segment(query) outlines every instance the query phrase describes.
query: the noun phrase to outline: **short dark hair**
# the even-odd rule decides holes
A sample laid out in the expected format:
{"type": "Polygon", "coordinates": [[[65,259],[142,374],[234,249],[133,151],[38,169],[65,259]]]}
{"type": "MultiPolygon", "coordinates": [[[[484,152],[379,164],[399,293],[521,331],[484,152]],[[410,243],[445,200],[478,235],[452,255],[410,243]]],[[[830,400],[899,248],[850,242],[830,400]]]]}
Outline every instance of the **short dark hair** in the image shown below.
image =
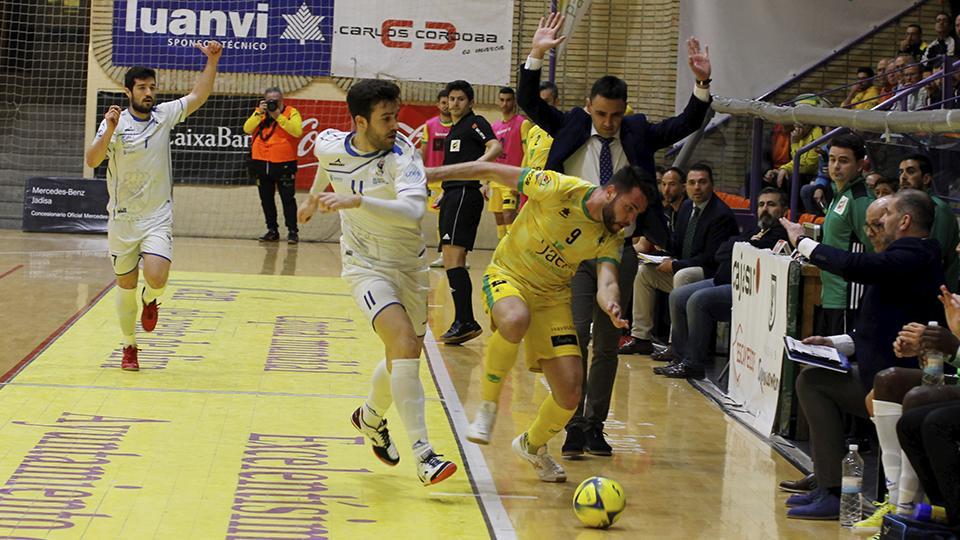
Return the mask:
{"type": "Polygon", "coordinates": [[[863,66],[858,68],[857,69],[857,73],[861,73],[862,72],[866,74],[868,78],[871,78],[875,76],[875,72],[874,71],[871,67],[867,66],[863,66]]]}
{"type": "Polygon", "coordinates": [[[785,192],[777,188],[770,186],[762,188],[758,195],[759,200],[759,196],[772,193],[778,195],[780,200],[780,205],[784,207],[789,206],[787,195],[785,192]]]}
{"type": "Polygon", "coordinates": [[[915,28],[919,29],[918,30],[918,34],[922,35],[922,27],[918,24],[914,23],[906,25],[906,29],[915,28]]]}
{"type": "Polygon", "coordinates": [[[627,101],[628,93],[628,87],[626,82],[612,75],[607,75],[600,78],[593,84],[589,97],[592,99],[598,95],[605,98],[613,100],[620,100],[627,101]]]}
{"type": "Polygon", "coordinates": [[[677,173],[681,180],[681,182],[685,181],[686,173],[680,168],[676,166],[672,166],[665,169],[663,173],[664,175],[669,172],[673,172],[677,173]]]}
{"type": "Polygon", "coordinates": [[[650,204],[654,203],[657,199],[658,194],[655,185],[655,177],[646,170],[636,165],[627,165],[618,170],[613,176],[610,181],[618,194],[631,192],[634,188],[639,188],[650,204]]]}
{"type": "Polygon", "coordinates": [[[449,92],[445,87],[438,92],[436,100],[438,101],[442,98],[448,97],[449,92]]]}
{"type": "Polygon", "coordinates": [[[899,182],[897,179],[880,175],[877,179],[874,185],[874,188],[879,185],[882,184],[888,185],[895,194],[899,189],[899,182]]]}
{"type": "Polygon", "coordinates": [[[271,93],[277,93],[281,95],[281,97],[283,96],[283,92],[280,88],[275,86],[267,87],[264,91],[264,95],[271,93]]]}
{"type": "Polygon", "coordinates": [[[515,95],[515,92],[513,88],[506,86],[504,86],[499,89],[498,94],[506,94],[515,95]]]}
{"type": "Polygon", "coordinates": [[[363,79],[351,86],[347,94],[347,103],[351,117],[362,116],[369,121],[373,110],[378,103],[398,101],[400,94],[399,86],[390,81],[375,79],[363,79]]]}
{"type": "Polygon", "coordinates": [[[712,168],[708,165],[702,162],[698,162],[690,167],[687,173],[694,171],[701,171],[706,172],[711,184],[713,184],[714,180],[712,168]]]}
{"type": "Polygon", "coordinates": [[[124,85],[128,90],[132,91],[136,80],[142,80],[152,78],[156,81],[156,73],[154,69],[142,66],[135,66],[128,69],[124,77],[124,85]]]}
{"type": "Polygon", "coordinates": [[[919,165],[922,174],[928,174],[933,175],[934,173],[932,161],[928,156],[918,153],[914,153],[900,159],[900,162],[911,160],[917,161],[919,165]]]}
{"type": "Polygon", "coordinates": [[[539,86],[539,91],[548,90],[552,90],[554,97],[559,98],[559,89],[557,85],[552,81],[546,80],[541,82],[539,86]]]}
{"type": "Polygon", "coordinates": [[[911,216],[913,223],[923,231],[929,233],[933,226],[935,211],[935,205],[932,199],[926,192],[919,190],[907,188],[899,191],[892,196],[896,209],[899,213],[911,216]]]}
{"type": "Polygon", "coordinates": [[[471,84],[464,80],[457,80],[449,82],[446,86],[448,94],[453,91],[456,90],[462,91],[466,96],[468,100],[472,102],[474,99],[474,91],[471,84]]]}
{"type": "Polygon", "coordinates": [[[863,138],[854,133],[844,133],[832,139],[830,142],[831,147],[843,148],[851,150],[858,161],[862,159],[866,156],[865,144],[863,138]]]}

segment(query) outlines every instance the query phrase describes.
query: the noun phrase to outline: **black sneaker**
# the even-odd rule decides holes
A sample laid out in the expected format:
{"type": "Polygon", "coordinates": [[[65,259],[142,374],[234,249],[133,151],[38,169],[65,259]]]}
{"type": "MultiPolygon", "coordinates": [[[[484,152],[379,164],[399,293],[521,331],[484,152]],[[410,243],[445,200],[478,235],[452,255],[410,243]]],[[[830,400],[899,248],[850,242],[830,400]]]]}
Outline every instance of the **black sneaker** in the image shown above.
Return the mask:
{"type": "Polygon", "coordinates": [[[584,434],[585,438],[585,443],[584,447],[587,453],[597,456],[612,456],[612,448],[606,441],[601,427],[587,429],[584,434]]]}
{"type": "Polygon", "coordinates": [[[583,455],[585,443],[585,436],[582,430],[576,427],[572,427],[567,430],[566,439],[562,447],[562,455],[564,459],[577,459],[583,455]]]}
{"type": "Polygon", "coordinates": [[[287,244],[292,245],[297,245],[299,242],[299,237],[297,232],[292,232],[288,234],[287,244]]]}
{"type": "Polygon", "coordinates": [[[276,242],[280,240],[280,236],[277,230],[268,230],[264,235],[258,238],[259,241],[264,242],[276,242]]]}
{"type": "Polygon", "coordinates": [[[458,345],[477,337],[482,334],[482,329],[476,321],[460,322],[462,321],[454,321],[449,330],[441,336],[440,341],[445,344],[458,345]]]}

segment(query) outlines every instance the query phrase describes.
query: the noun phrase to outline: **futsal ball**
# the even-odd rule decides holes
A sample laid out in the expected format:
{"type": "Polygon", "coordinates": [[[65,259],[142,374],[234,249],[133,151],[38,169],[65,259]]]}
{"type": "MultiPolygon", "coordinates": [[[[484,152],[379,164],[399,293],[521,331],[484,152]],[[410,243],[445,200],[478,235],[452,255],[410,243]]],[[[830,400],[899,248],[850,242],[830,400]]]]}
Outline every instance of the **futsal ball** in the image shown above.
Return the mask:
{"type": "Polygon", "coordinates": [[[624,492],[620,484],[611,479],[603,477],[590,477],[582,482],[575,491],[573,501],[574,512],[581,522],[590,527],[605,529],[611,526],[618,518],[624,509],[626,501],[624,492]]]}

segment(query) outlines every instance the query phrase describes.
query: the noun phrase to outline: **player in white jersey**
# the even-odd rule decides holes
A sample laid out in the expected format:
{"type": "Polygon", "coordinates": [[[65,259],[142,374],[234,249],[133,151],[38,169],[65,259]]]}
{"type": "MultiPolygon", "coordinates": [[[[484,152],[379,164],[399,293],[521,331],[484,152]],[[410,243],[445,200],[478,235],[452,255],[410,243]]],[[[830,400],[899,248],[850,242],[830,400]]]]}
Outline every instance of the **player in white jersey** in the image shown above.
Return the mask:
{"type": "Polygon", "coordinates": [[[143,306],[141,321],[143,329],[149,332],[155,328],[158,317],[158,298],[164,293],[172,257],[172,178],[169,136],[171,129],[204,104],[212,91],[222,47],[219,42],[212,41],[196,45],[207,57],[206,65],[190,94],[173,101],[156,105],[156,75],[154,70],[144,67],[133,67],[126,72],[124,83],[129,105],[125,111],[115,104],[108,109],[92,143],[85,152],[85,162],[94,169],[107,157],[108,215],[108,243],[118,286],[115,305],[123,338],[123,356],[121,367],[125,370],[138,370],[135,328],[138,307],[137,303],[138,265],[143,260],[144,287],[139,299],[143,306]]]}
{"type": "Polygon", "coordinates": [[[398,131],[399,87],[391,81],[363,80],[353,85],[347,94],[347,103],[357,131],[347,133],[334,130],[325,130],[317,138],[315,152],[319,162],[316,178],[308,200],[301,204],[298,215],[301,224],[307,222],[317,210],[324,212],[340,211],[342,275],[350,284],[357,304],[369,319],[385,347],[385,359],[378,364],[373,374],[368,400],[350,417],[354,427],[370,439],[376,456],[387,465],[394,466],[399,462],[399,453],[389,434],[384,413],[395,403],[417,459],[418,476],[425,486],[436,484],[455,473],[457,466],[435,453],[429,443],[424,413],[424,394],[419,375],[420,358],[427,321],[428,271],[420,222],[425,210],[427,191],[423,164],[413,144],[398,131]],[[334,192],[324,192],[331,184],[334,192]]]}

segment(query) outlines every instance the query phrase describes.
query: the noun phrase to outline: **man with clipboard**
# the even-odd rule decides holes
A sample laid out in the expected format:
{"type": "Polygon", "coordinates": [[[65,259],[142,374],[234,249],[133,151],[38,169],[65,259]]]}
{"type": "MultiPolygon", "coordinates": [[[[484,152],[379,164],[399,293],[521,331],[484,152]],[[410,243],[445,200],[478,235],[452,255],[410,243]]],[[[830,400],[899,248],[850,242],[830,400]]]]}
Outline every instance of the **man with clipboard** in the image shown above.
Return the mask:
{"type": "Polygon", "coordinates": [[[797,396],[809,422],[814,468],[818,489],[810,493],[790,497],[787,502],[789,519],[837,519],[840,507],[841,461],[844,456],[842,418],[844,412],[868,418],[864,399],[872,387],[874,374],[888,367],[917,365],[916,358],[896,358],[892,345],[903,325],[913,321],[943,320],[943,311],[938,300],[938,288],[944,281],[939,245],[929,237],[934,215],[933,202],[925,192],[907,189],[875,201],[867,209],[866,232],[877,253],[853,253],[821,244],[803,236],[802,226],[785,220],[781,220],[797,250],[814,264],[847,280],[866,285],[859,316],[851,334],[808,337],[802,343],[833,347],[848,355],[856,354],[858,366],[848,373],[824,369],[805,369],[797,380],[797,396]]]}

